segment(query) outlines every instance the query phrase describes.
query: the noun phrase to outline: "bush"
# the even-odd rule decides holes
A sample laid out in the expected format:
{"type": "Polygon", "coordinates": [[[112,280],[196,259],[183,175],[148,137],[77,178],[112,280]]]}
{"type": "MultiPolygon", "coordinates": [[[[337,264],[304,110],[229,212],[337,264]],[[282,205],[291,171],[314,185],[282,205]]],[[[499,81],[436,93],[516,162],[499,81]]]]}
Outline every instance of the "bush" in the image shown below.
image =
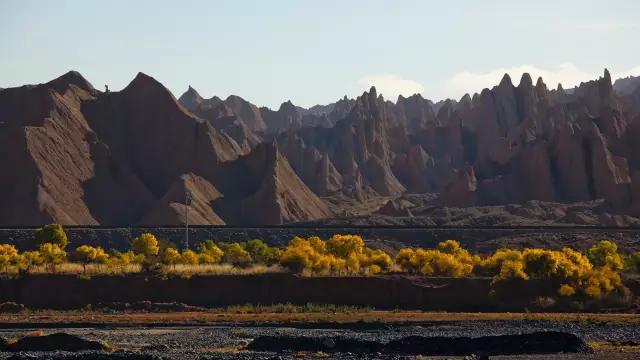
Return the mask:
{"type": "Polygon", "coordinates": [[[458,242],[453,240],[448,240],[438,244],[436,250],[406,248],[399,251],[395,258],[395,262],[403,271],[414,274],[418,274],[428,276],[439,276],[462,277],[468,276],[472,273],[474,266],[474,258],[466,250],[461,248],[458,242]]]}
{"type": "Polygon", "coordinates": [[[115,266],[124,266],[132,264],[142,264],[145,258],[143,254],[136,255],[133,251],[121,252],[116,250],[112,250],[109,259],[109,264],[115,266]]]}
{"type": "Polygon", "coordinates": [[[66,234],[63,228],[60,224],[50,224],[36,230],[34,237],[36,248],[46,243],[56,244],[62,251],[67,247],[68,243],[68,239],[66,234]]]}
{"type": "MultiPolygon", "coordinates": [[[[559,295],[567,297],[573,296],[591,298],[598,298],[616,291],[621,293],[625,290],[618,271],[610,267],[611,261],[612,247],[608,244],[602,242],[590,249],[589,253],[600,261],[601,266],[594,267],[586,256],[574,250],[566,248],[560,251],[528,248],[521,251],[509,249],[501,249],[489,257],[481,261],[478,267],[478,273],[493,276],[495,282],[517,279],[527,280],[532,279],[549,281],[557,286],[557,291],[559,295]]],[[[617,254],[617,246],[613,252],[617,254]]]]}
{"type": "Polygon", "coordinates": [[[39,266],[44,264],[44,259],[42,255],[39,251],[26,251],[21,254],[21,260],[20,269],[28,273],[34,266],[39,266]]]}
{"type": "Polygon", "coordinates": [[[608,240],[602,240],[597,244],[592,246],[588,251],[587,255],[591,263],[595,266],[602,267],[607,266],[614,270],[622,270],[624,266],[622,258],[618,252],[618,248],[616,244],[608,240]]]}
{"type": "Polygon", "coordinates": [[[383,250],[374,250],[366,247],[362,238],[356,235],[334,235],[328,241],[324,241],[317,237],[310,237],[306,239],[299,237],[294,237],[280,257],[280,264],[292,272],[324,275],[333,274],[376,274],[389,269],[392,263],[391,258],[383,250]]]}
{"type": "Polygon", "coordinates": [[[280,249],[273,247],[269,246],[261,240],[255,239],[247,242],[244,246],[244,248],[249,254],[255,263],[270,265],[276,264],[279,260],[282,253],[280,249]]]}
{"type": "Polygon", "coordinates": [[[224,252],[211,240],[208,240],[200,244],[199,248],[199,252],[200,262],[204,264],[212,264],[220,262],[224,256],[224,252]]]}
{"type": "Polygon", "coordinates": [[[625,263],[625,270],[629,272],[636,273],[640,273],[640,252],[636,252],[631,254],[626,258],[625,263]]]}
{"type": "Polygon", "coordinates": [[[157,256],[160,249],[158,241],[154,235],[149,233],[144,233],[134,239],[132,243],[132,250],[134,254],[139,255],[143,255],[147,257],[157,256]]]}
{"type": "Polygon", "coordinates": [[[55,272],[56,266],[64,263],[67,259],[67,255],[65,251],[56,244],[49,243],[45,243],[40,246],[38,251],[41,255],[43,264],[47,266],[50,271],[55,272]]]}
{"type": "Polygon", "coordinates": [[[7,272],[9,265],[16,265],[20,264],[21,260],[17,250],[14,245],[6,244],[0,244],[0,270],[7,272]]]}
{"type": "Polygon", "coordinates": [[[238,243],[233,243],[229,244],[223,244],[222,249],[224,254],[223,258],[223,262],[231,264],[235,266],[239,266],[241,267],[248,266],[252,261],[251,255],[238,243]]]}
{"type": "Polygon", "coordinates": [[[183,251],[180,257],[180,263],[182,264],[186,264],[193,265],[198,264],[199,260],[199,256],[193,251],[188,249],[183,251]]]}
{"type": "Polygon", "coordinates": [[[181,262],[181,255],[177,249],[170,247],[163,249],[163,250],[160,257],[160,261],[165,265],[170,266],[174,266],[175,268],[175,265],[181,262]]]}
{"type": "Polygon", "coordinates": [[[86,274],[86,265],[91,263],[96,264],[105,264],[108,262],[109,258],[108,254],[100,247],[94,247],[86,245],[81,246],[76,248],[73,254],[73,259],[79,261],[83,265],[83,269],[86,274]]]}

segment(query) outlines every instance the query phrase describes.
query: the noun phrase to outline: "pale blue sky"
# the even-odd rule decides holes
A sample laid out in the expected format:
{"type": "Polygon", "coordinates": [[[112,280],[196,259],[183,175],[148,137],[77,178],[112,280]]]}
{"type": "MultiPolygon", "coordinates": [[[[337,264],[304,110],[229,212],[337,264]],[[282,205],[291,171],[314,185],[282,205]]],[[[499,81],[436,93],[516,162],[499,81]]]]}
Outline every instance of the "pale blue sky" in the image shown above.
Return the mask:
{"type": "Polygon", "coordinates": [[[0,0],[0,87],[45,82],[71,69],[78,70],[100,90],[108,83],[114,91],[125,87],[139,70],[154,77],[179,96],[191,84],[205,97],[237,94],[259,105],[274,107],[289,99],[301,106],[330,102],[344,95],[353,96],[375,83],[381,92],[394,100],[398,93],[422,92],[427,98],[460,97],[465,91],[473,92],[495,84],[505,71],[512,72],[516,84],[522,70],[544,75],[548,85],[555,87],[559,80],[567,87],[601,74],[604,67],[608,67],[614,76],[640,75],[640,1],[573,1],[462,1],[374,1],[292,1],[111,1],[52,1],[0,0]]]}

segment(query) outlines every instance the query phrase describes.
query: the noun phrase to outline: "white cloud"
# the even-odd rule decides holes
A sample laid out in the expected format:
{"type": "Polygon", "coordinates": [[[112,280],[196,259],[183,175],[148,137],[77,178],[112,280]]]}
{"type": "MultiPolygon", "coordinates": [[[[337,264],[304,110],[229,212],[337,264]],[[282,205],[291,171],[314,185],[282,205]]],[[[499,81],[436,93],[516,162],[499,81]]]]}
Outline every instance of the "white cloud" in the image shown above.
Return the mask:
{"type": "MultiPolygon", "coordinates": [[[[451,97],[458,98],[466,93],[480,92],[484,88],[490,88],[498,84],[506,72],[511,78],[513,83],[517,86],[523,73],[529,73],[535,83],[538,77],[542,78],[549,88],[555,88],[559,82],[565,89],[573,87],[585,81],[596,79],[603,74],[603,69],[597,72],[585,71],[580,69],[571,63],[564,63],[558,66],[550,68],[544,68],[531,65],[523,65],[504,68],[499,68],[484,72],[476,72],[464,71],[456,73],[446,81],[445,86],[446,93],[451,97]]],[[[619,72],[612,71],[612,80],[622,77],[640,75],[640,65],[627,71],[619,72]]]]}
{"type": "Polygon", "coordinates": [[[360,91],[368,90],[371,86],[375,86],[378,93],[383,95],[387,99],[395,101],[399,95],[408,96],[418,93],[422,93],[426,90],[423,85],[416,81],[408,79],[404,79],[394,75],[366,75],[358,80],[358,87],[360,91]]]}

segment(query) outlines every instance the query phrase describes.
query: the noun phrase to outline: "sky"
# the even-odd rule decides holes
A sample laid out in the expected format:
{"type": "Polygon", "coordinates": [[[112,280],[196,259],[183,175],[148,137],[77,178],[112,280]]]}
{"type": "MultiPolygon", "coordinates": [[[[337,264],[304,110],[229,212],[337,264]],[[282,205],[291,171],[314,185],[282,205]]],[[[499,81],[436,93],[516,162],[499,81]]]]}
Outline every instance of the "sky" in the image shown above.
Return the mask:
{"type": "Polygon", "coordinates": [[[107,83],[112,91],[123,89],[140,71],[153,76],[179,97],[191,84],[203,97],[238,95],[258,105],[276,108],[287,99],[300,106],[329,103],[345,95],[354,97],[373,85],[387,98],[395,100],[400,93],[408,97],[417,92],[430,99],[458,98],[497,84],[505,73],[509,73],[516,86],[523,72],[529,72],[535,80],[539,75],[554,89],[560,81],[567,88],[602,75],[604,68],[608,68],[614,78],[640,74],[640,0],[491,1],[363,0],[176,1],[70,0],[43,1],[27,0],[0,0],[0,88],[46,82],[70,70],[77,70],[99,90],[107,83]]]}

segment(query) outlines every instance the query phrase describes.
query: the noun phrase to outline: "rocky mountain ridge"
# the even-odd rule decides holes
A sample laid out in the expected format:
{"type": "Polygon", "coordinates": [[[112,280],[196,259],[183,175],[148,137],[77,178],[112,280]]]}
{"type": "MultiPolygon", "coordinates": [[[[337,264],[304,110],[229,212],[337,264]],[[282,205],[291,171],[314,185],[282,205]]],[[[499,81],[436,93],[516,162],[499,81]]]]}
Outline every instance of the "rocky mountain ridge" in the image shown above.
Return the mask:
{"type": "Polygon", "coordinates": [[[188,213],[192,224],[275,224],[336,218],[365,217],[373,213],[405,219],[430,214],[423,209],[494,207],[540,201],[559,211],[567,204],[599,202],[592,218],[549,216],[550,221],[591,223],[609,219],[616,224],[633,224],[640,213],[640,89],[631,78],[613,82],[607,70],[603,76],[566,92],[561,86],[550,90],[540,78],[535,82],[525,73],[516,87],[508,75],[497,85],[478,94],[435,103],[418,95],[398,98],[396,102],[385,100],[373,87],[354,100],[345,97],[332,104],[303,109],[288,101],[275,110],[256,106],[238,96],[204,98],[191,86],[178,100],[159,82],[141,72],[122,92],[101,93],[75,71],[44,84],[6,89],[0,93],[0,166],[11,171],[0,173],[0,224],[26,225],[56,222],[67,224],[181,224],[188,213]],[[417,207],[401,198],[411,195],[429,200],[417,207]],[[185,208],[184,201],[188,192],[192,202],[185,208]]]}
{"type": "MultiPolygon", "coordinates": [[[[5,169],[0,175],[0,223],[14,225],[34,225],[53,222],[68,224],[179,224],[185,221],[185,213],[190,214],[192,223],[213,224],[274,224],[327,217],[331,215],[325,204],[301,182],[282,157],[275,142],[244,149],[232,136],[186,110],[165,87],[153,78],[141,73],[122,91],[105,93],[96,90],[78,72],[70,72],[46,84],[7,89],[0,95],[0,166],[5,169]],[[191,201],[184,210],[186,193],[191,193],[191,201]]],[[[232,98],[232,106],[243,103],[232,98]]]]}

